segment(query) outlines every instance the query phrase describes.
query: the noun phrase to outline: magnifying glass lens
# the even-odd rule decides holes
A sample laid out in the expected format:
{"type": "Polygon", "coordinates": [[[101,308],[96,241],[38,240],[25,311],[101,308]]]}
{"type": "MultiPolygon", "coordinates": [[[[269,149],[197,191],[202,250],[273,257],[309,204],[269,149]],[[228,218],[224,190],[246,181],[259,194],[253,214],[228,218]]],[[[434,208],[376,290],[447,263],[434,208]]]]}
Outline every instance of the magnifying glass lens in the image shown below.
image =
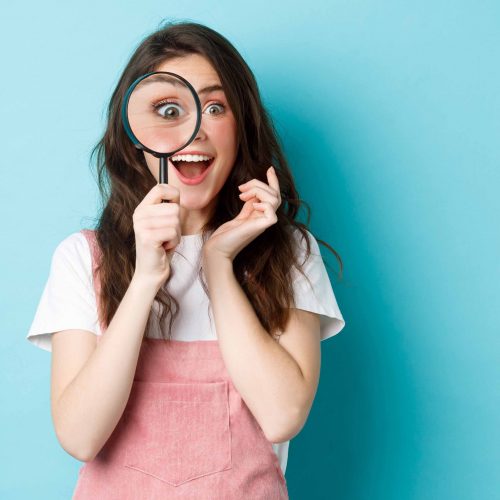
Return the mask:
{"type": "Polygon", "coordinates": [[[144,146],[151,150],[161,154],[168,154],[183,148],[197,127],[198,113],[196,98],[191,89],[180,79],[165,73],[154,73],[139,82],[130,95],[128,103],[127,115],[130,128],[136,139],[144,146]]]}

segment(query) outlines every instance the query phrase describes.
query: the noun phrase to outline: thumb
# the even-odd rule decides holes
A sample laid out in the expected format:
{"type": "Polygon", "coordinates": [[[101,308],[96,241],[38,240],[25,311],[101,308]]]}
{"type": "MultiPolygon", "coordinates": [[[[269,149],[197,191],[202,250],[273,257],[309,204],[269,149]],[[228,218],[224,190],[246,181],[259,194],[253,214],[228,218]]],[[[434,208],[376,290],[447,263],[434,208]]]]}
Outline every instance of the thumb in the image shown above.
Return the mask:
{"type": "Polygon", "coordinates": [[[176,248],[175,246],[169,249],[167,246],[169,242],[164,242],[162,245],[170,261],[171,258],[173,253],[174,253],[176,248]]]}
{"type": "Polygon", "coordinates": [[[258,202],[258,200],[255,196],[245,202],[240,212],[236,218],[237,219],[245,219],[249,217],[250,215],[254,210],[253,204],[254,202],[258,202]]]}

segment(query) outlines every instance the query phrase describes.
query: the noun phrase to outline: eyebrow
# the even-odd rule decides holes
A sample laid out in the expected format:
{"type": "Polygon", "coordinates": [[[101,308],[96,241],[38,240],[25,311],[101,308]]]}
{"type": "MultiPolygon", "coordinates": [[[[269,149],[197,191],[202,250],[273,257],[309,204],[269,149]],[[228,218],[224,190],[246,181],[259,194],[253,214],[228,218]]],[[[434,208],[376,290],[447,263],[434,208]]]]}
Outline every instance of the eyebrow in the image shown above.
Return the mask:
{"type": "Polygon", "coordinates": [[[205,94],[210,93],[216,91],[223,91],[223,87],[221,85],[217,84],[214,84],[203,88],[198,91],[197,90],[198,94],[205,94]]]}
{"type": "MultiPolygon", "coordinates": [[[[169,83],[175,86],[183,87],[185,85],[178,80],[178,79],[168,75],[160,73],[147,78],[139,83],[136,87],[142,87],[152,83],[163,82],[169,83]]],[[[200,95],[206,94],[217,91],[224,91],[223,87],[219,84],[212,84],[201,89],[196,92],[200,95]]]]}

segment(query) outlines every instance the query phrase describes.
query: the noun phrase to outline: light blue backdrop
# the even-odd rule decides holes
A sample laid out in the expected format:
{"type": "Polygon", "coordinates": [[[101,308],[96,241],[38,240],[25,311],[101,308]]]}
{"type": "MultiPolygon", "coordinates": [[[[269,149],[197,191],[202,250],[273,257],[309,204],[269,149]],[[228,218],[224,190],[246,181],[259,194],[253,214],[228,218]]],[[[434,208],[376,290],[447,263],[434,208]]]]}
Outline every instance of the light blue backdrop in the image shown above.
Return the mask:
{"type": "MultiPolygon", "coordinates": [[[[134,46],[167,16],[205,23],[229,37],[255,71],[265,100],[282,135],[301,194],[312,205],[312,231],[339,251],[345,263],[345,279],[332,278],[335,292],[348,326],[340,334],[324,343],[320,386],[307,425],[291,443],[287,477],[291,499],[394,500],[499,499],[499,266],[500,3],[492,1],[320,1],[275,3],[261,0],[237,4],[233,1],[37,2],[32,0],[2,7],[1,33],[1,204],[3,228],[1,294],[2,346],[0,498],[69,499],[80,464],[60,447],[53,431],[49,403],[50,355],[24,340],[44,285],[55,246],[70,233],[90,225],[97,208],[97,188],[88,167],[88,156],[103,127],[105,105],[134,46]]],[[[330,264],[336,266],[330,252],[322,251],[330,264]]]]}

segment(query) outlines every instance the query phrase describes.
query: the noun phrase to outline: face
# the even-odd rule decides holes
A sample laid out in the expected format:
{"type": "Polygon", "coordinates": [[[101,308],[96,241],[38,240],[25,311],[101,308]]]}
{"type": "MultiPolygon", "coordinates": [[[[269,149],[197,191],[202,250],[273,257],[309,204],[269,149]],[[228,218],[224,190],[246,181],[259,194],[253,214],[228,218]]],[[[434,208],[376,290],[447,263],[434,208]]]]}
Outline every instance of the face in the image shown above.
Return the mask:
{"type": "MultiPolygon", "coordinates": [[[[156,68],[156,71],[167,71],[175,73],[187,79],[195,89],[200,99],[202,112],[201,124],[198,134],[190,144],[172,157],[175,161],[177,156],[194,152],[214,158],[202,182],[193,185],[182,181],[178,171],[170,159],[168,163],[168,183],[178,188],[180,192],[180,213],[182,234],[191,234],[199,232],[215,207],[217,196],[233,168],[237,152],[237,124],[221,86],[220,80],[214,68],[206,58],[196,53],[166,61],[156,68]],[[205,91],[209,86],[213,89],[205,91]]],[[[159,159],[144,151],[148,167],[155,179],[159,182],[159,159]]],[[[181,169],[187,174],[188,164],[181,169]]]]}

